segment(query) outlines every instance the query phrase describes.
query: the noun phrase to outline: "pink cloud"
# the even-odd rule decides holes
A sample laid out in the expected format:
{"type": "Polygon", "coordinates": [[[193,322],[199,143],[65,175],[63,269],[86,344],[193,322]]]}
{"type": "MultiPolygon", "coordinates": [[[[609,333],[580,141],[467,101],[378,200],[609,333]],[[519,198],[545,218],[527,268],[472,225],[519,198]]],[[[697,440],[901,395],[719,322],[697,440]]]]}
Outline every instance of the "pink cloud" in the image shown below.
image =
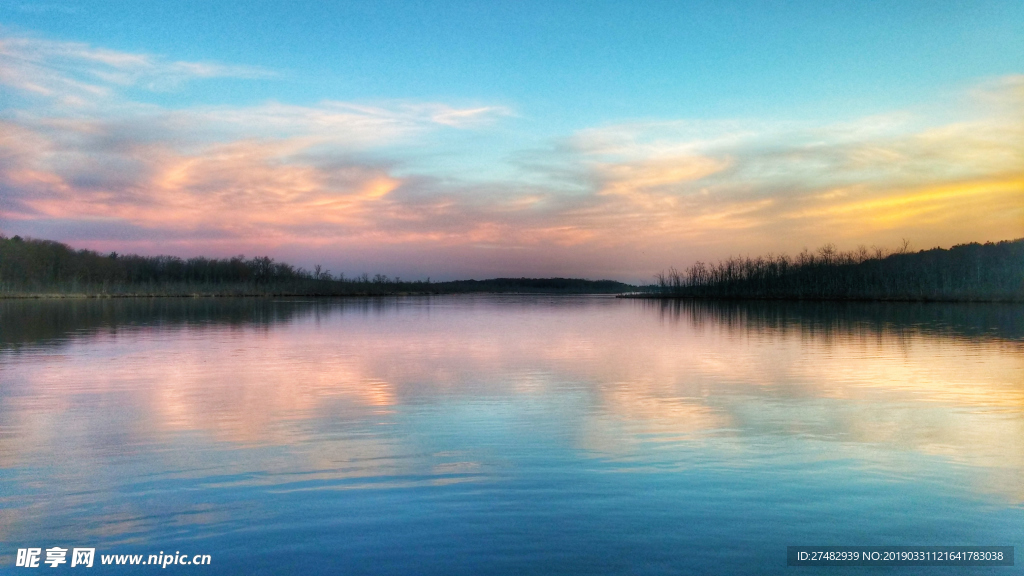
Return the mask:
{"type": "Polygon", "coordinates": [[[120,92],[123,83],[144,83],[146,74],[167,73],[192,78],[248,73],[230,66],[172,62],[152,56],[118,53],[78,44],[3,38],[0,80],[28,93],[25,105],[0,114],[0,225],[6,233],[40,234],[81,245],[120,251],[169,252],[182,255],[269,252],[307,266],[314,257],[338,272],[356,267],[401,275],[607,275],[639,281],[668,266],[740,252],[790,251],[825,242],[892,244],[905,235],[921,246],[1013,238],[1024,232],[1024,104],[1018,76],[987,83],[972,95],[981,111],[960,111],[956,121],[932,125],[900,112],[831,125],[725,122],[648,121],[581,130],[539,151],[521,153],[515,176],[483,179],[457,167],[476,153],[472,146],[444,148],[446,171],[419,170],[409,159],[460,132],[482,129],[512,113],[498,104],[459,108],[439,103],[389,102],[375,104],[328,102],[305,106],[273,102],[243,107],[216,106],[171,110],[128,100],[120,92]],[[70,105],[56,94],[71,95],[88,105],[70,105]]]}

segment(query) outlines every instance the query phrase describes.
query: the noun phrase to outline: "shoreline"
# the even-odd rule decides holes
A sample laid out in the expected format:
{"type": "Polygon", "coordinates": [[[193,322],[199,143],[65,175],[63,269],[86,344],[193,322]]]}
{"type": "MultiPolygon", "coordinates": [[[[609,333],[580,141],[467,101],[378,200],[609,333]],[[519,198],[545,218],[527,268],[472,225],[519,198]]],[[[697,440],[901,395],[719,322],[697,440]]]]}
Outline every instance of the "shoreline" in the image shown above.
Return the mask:
{"type": "Polygon", "coordinates": [[[853,297],[848,298],[765,296],[709,296],[583,292],[534,291],[437,291],[431,292],[356,293],[349,294],[269,293],[212,293],[166,294],[136,293],[122,294],[52,293],[0,294],[0,301],[37,300],[96,300],[143,299],[260,298],[304,298],[327,299],[369,298],[423,296],[477,295],[484,294],[566,296],[597,295],[620,299],[671,301],[689,300],[694,301],[710,301],[805,302],[898,303],[951,303],[1024,304],[1024,297],[1014,298],[953,298],[931,297],[901,297],[887,298],[853,297]]]}
{"type": "Polygon", "coordinates": [[[251,293],[233,294],[200,293],[196,294],[44,294],[0,295],[0,301],[27,300],[99,300],[159,298],[164,299],[237,298],[313,298],[322,299],[367,298],[421,296],[477,295],[484,294],[507,295],[523,295],[570,296],[593,295],[619,297],[616,293],[582,292],[543,292],[517,291],[513,292],[485,291],[442,291],[440,292],[405,292],[383,293],[325,294],[285,293],[255,294],[251,293]]]}
{"type": "Polygon", "coordinates": [[[704,296],[682,295],[644,294],[619,294],[615,298],[645,300],[684,300],[707,301],[756,301],[763,302],[767,301],[782,302],[850,302],[869,303],[874,302],[881,303],[885,302],[900,303],[985,303],[1024,304],[1024,296],[1013,298],[953,298],[931,297],[896,297],[890,298],[874,297],[843,297],[839,298],[819,297],[758,296],[704,296]]]}

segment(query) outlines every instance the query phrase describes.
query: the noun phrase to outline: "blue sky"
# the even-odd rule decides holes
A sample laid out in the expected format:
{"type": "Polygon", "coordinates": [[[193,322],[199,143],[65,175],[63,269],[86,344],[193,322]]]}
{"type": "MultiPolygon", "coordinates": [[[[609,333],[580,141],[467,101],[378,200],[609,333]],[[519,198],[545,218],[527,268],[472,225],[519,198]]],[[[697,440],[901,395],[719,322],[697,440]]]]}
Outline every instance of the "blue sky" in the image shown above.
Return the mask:
{"type": "Polygon", "coordinates": [[[983,234],[1024,236],[1024,216],[1004,210],[1018,191],[1020,80],[1024,71],[1024,2],[643,2],[335,2],[104,2],[7,2],[0,6],[0,38],[8,39],[0,119],[46,143],[14,155],[26,164],[7,173],[7,201],[0,196],[0,229],[123,251],[180,253],[265,252],[302,261],[348,250],[351,260],[333,256],[335,270],[358,266],[406,274],[462,275],[566,273],[640,278],[671,264],[758,250],[793,251],[825,241],[886,244],[905,236],[927,245],[986,239],[983,234]],[[983,180],[996,192],[970,192],[972,206],[982,198],[1000,218],[980,211],[970,227],[934,217],[948,202],[879,227],[877,213],[837,222],[832,237],[813,226],[787,226],[810,208],[792,203],[855,195],[870,203],[945,186],[978,186],[983,180]],[[375,205],[341,205],[337,210],[362,213],[359,225],[340,217],[315,222],[305,243],[297,219],[270,236],[251,231],[266,206],[293,198],[299,171],[304,193],[319,185],[318,207],[370,185],[375,205]],[[147,207],[186,194],[192,203],[223,196],[226,188],[243,191],[247,204],[227,217],[238,226],[164,225],[132,203],[144,188],[154,195],[147,207]],[[273,172],[273,189],[224,180],[226,164],[171,187],[154,177],[251,142],[279,145],[253,161],[273,172]],[[616,211],[656,234],[632,244],[603,235],[616,211]],[[99,131],[119,146],[87,161],[82,135],[99,131]],[[62,194],[78,202],[80,214],[60,213],[40,199],[62,194]],[[166,164],[152,164],[155,149],[166,153],[166,164]],[[977,161],[991,151],[1003,162],[977,161]],[[836,165],[837,148],[849,156],[836,165]]]}
{"type": "Polygon", "coordinates": [[[156,53],[174,60],[228,62],[267,68],[280,75],[272,82],[229,83],[184,94],[164,96],[167,104],[247,104],[271,98],[302,105],[324,99],[364,101],[386,98],[504,103],[552,128],[572,128],[624,118],[647,117],[715,118],[754,115],[814,118],[867,114],[919,103],[935,94],[970,85],[979,77],[1018,73],[1024,65],[1024,6],[1019,2],[660,2],[640,3],[616,2],[103,2],[6,3],[0,13],[7,28],[134,53],[156,53]]]}

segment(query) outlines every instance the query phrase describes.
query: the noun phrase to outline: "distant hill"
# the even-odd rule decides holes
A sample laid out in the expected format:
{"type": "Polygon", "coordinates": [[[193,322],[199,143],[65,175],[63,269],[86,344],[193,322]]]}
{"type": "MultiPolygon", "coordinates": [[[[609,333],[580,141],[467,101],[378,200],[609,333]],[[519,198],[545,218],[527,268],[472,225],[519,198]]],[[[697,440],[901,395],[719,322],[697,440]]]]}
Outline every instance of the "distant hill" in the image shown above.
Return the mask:
{"type": "Polygon", "coordinates": [[[876,249],[871,252],[863,248],[849,252],[838,252],[832,244],[824,246],[814,253],[806,251],[794,257],[784,256],[736,257],[713,264],[698,262],[684,271],[673,270],[658,275],[658,285],[642,297],[819,300],[965,301],[991,301],[1024,302],[1024,238],[1008,241],[956,245],[949,249],[936,248],[914,252],[908,250],[906,245],[892,254],[876,249]]]}
{"type": "Polygon", "coordinates": [[[464,280],[445,282],[435,284],[450,292],[531,293],[569,293],[612,294],[635,290],[635,286],[611,280],[592,280],[565,278],[496,278],[485,280],[464,280]]]}
{"type": "Polygon", "coordinates": [[[170,256],[152,256],[104,254],[89,250],[77,250],[55,241],[0,236],[0,297],[71,296],[342,296],[488,292],[501,293],[614,293],[632,290],[633,286],[609,280],[506,278],[441,282],[407,281],[378,274],[372,277],[366,274],[355,277],[335,276],[318,268],[311,271],[265,257],[245,258],[241,256],[224,259],[199,257],[187,259],[170,256]]]}

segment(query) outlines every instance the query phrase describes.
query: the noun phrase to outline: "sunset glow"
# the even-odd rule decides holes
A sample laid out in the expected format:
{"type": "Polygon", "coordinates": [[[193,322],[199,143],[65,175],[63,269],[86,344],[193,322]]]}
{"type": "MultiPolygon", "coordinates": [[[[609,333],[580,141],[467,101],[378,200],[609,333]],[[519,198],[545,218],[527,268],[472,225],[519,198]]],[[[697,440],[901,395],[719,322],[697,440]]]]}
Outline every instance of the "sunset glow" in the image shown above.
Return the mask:
{"type": "MultiPolygon", "coordinates": [[[[551,93],[550,105],[539,104],[549,85],[519,89],[475,85],[464,76],[448,84],[425,77],[415,90],[408,80],[416,63],[403,64],[401,50],[376,52],[381,77],[407,78],[372,93],[350,87],[345,75],[366,63],[344,64],[354,53],[315,34],[278,55],[247,46],[238,62],[220,45],[203,40],[172,55],[161,41],[148,48],[137,37],[97,32],[87,3],[73,26],[65,16],[5,8],[0,18],[0,124],[0,232],[59,240],[80,248],[184,256],[269,255],[305,266],[321,263],[338,273],[382,272],[406,277],[575,276],[644,281],[660,269],[737,254],[795,252],[832,241],[845,250],[860,245],[894,246],[907,237],[915,249],[1024,237],[1024,46],[1000,45],[1001,60],[976,73],[950,73],[999,43],[965,46],[961,62],[914,54],[921,73],[904,81],[885,79],[886,89],[911,95],[903,99],[866,98],[852,111],[838,95],[802,111],[804,95],[760,97],[753,83],[739,90],[732,104],[669,106],[670,97],[644,84],[618,108],[602,98],[578,111],[588,94],[551,93]],[[334,65],[311,60],[311,54],[326,46],[334,65]],[[323,83],[305,94],[297,86],[323,83]],[[746,110],[756,100],[764,112],[746,110]]],[[[737,72],[705,72],[705,78],[672,85],[682,93],[703,88],[707,98],[720,98],[718,85],[735,85],[737,72]]],[[[548,66],[597,68],[601,56],[555,52],[548,66]]],[[[697,64],[685,59],[649,71],[672,81],[697,64]]],[[[933,30],[913,29],[908,34],[974,29],[951,14],[933,30]]],[[[453,59],[466,58],[481,37],[471,32],[453,59]]],[[[813,64],[785,63],[787,74],[816,74],[813,64]]],[[[864,73],[851,70],[836,86],[860,83],[864,73]]],[[[609,89],[618,93],[630,79],[611,76],[609,89]]],[[[668,36],[658,41],[682,50],[694,47],[668,36]]],[[[317,18],[315,9],[295,7],[301,19],[317,18]]],[[[566,72],[568,85],[593,80],[566,72]]],[[[839,44],[840,66],[854,46],[839,44]]],[[[542,43],[566,50],[559,39],[543,37],[542,43]]],[[[441,10],[428,25],[444,27],[441,10]]],[[[641,60],[651,55],[638,48],[630,54],[641,60]]],[[[539,64],[522,74],[543,75],[539,64]]],[[[821,15],[825,28],[838,23],[821,15]]]]}

